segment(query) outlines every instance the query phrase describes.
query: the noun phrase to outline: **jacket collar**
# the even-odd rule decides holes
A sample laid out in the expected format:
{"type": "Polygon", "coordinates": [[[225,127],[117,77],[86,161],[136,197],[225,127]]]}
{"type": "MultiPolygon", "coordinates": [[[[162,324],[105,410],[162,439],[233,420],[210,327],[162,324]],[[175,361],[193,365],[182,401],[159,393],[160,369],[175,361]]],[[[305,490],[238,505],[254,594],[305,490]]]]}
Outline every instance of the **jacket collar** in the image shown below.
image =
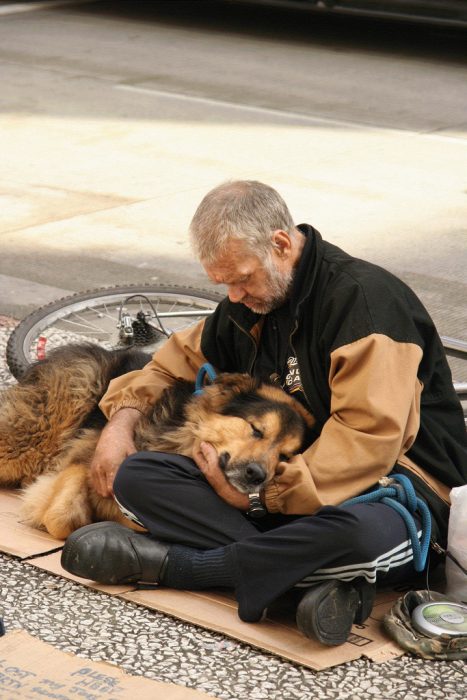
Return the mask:
{"type": "Polygon", "coordinates": [[[306,238],[306,239],[295,275],[291,296],[291,306],[295,318],[299,315],[300,307],[304,301],[310,297],[315,287],[319,269],[323,255],[323,245],[322,238],[319,232],[309,224],[301,224],[297,227],[306,238]]]}

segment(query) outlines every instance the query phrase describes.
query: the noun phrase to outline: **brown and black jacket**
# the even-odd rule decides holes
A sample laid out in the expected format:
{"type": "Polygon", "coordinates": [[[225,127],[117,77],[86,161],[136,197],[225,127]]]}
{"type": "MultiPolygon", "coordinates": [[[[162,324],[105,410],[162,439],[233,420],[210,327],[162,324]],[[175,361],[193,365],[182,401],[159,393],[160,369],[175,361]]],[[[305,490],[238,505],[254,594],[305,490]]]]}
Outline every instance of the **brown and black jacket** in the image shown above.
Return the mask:
{"type": "MultiPolygon", "coordinates": [[[[316,421],[307,449],[282,467],[265,492],[268,511],[292,514],[312,514],[324,505],[335,505],[366,491],[393,470],[409,475],[418,493],[427,501],[437,524],[441,541],[445,540],[450,489],[467,482],[467,439],[462,409],[453,388],[452,377],[441,342],[430,316],[414,293],[404,283],[384,269],[351,256],[325,240],[310,225],[298,227],[307,237],[295,278],[288,328],[287,349],[294,354],[299,369],[302,394],[316,421]]],[[[265,317],[255,314],[241,304],[233,304],[226,298],[209,318],[184,331],[174,334],[143,370],[114,380],[100,406],[108,417],[124,406],[147,412],[167,384],[180,377],[193,380],[200,365],[209,360],[218,371],[255,372],[265,317]]]]}

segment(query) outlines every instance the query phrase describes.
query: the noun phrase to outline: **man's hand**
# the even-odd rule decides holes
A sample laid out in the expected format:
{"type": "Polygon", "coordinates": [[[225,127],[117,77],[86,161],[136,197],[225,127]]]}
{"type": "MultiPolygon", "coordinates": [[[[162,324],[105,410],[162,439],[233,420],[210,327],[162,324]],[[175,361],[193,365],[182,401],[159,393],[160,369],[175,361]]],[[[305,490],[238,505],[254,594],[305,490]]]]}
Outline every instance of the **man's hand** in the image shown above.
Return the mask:
{"type": "Polygon", "coordinates": [[[249,499],[247,495],[240,492],[228,482],[224,474],[219,466],[218,457],[216,450],[210,443],[202,442],[198,451],[193,454],[193,458],[199,468],[204,475],[211,486],[222,499],[230,505],[238,509],[246,511],[249,509],[249,499]]]}
{"type": "Polygon", "coordinates": [[[91,481],[98,494],[104,497],[113,496],[113,484],[116,472],[126,457],[136,452],[136,448],[134,444],[134,426],[142,415],[138,410],[131,408],[123,408],[115,414],[105,427],[99,439],[91,465],[91,481]]]}

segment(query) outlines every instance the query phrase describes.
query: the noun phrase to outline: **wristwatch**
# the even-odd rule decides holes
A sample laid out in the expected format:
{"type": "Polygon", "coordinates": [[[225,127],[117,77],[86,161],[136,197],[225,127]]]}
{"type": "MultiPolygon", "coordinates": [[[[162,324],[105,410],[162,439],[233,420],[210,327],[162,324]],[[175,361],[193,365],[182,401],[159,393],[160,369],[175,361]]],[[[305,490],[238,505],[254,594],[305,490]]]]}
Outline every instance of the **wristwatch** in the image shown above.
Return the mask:
{"type": "Polygon", "coordinates": [[[262,503],[258,492],[254,493],[248,493],[249,503],[249,508],[247,512],[247,515],[252,518],[257,519],[264,517],[266,515],[267,511],[262,503]]]}

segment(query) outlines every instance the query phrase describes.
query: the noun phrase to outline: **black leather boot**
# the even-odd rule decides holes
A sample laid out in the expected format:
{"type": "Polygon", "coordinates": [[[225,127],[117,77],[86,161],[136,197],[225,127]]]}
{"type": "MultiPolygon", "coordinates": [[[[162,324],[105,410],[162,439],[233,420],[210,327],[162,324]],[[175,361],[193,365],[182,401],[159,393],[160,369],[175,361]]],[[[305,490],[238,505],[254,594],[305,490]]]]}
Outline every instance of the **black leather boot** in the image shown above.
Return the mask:
{"type": "Polygon", "coordinates": [[[166,565],[169,546],[151,539],[148,535],[136,533],[130,529],[114,522],[100,522],[79,528],[69,536],[62,551],[61,564],[64,569],[72,574],[106,584],[120,584],[141,582],[153,584],[159,583],[166,565]]]}
{"type": "Polygon", "coordinates": [[[350,633],[353,622],[360,624],[370,615],[373,605],[375,594],[375,585],[362,580],[358,581],[345,582],[335,579],[319,583],[307,590],[297,607],[296,620],[298,628],[307,637],[315,639],[328,646],[333,646],[345,643],[350,633]]]}

